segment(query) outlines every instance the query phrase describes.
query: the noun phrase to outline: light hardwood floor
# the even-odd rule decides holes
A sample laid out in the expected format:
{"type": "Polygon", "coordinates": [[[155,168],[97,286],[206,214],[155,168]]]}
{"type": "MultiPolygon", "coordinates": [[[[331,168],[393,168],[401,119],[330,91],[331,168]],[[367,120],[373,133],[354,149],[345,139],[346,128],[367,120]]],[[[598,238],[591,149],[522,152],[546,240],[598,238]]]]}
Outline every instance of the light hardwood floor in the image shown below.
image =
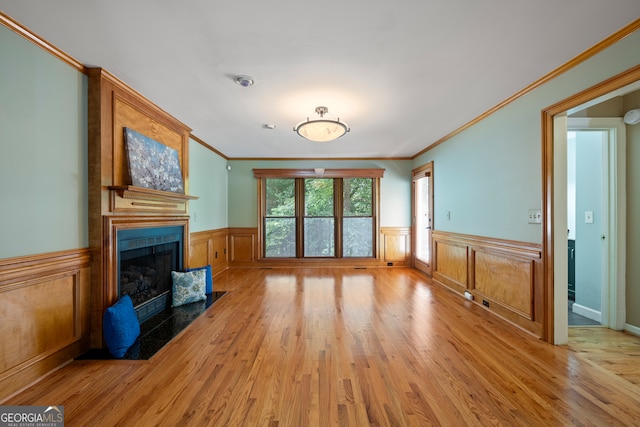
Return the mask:
{"type": "Polygon", "coordinates": [[[636,384],[599,366],[568,346],[551,346],[507,324],[482,308],[432,283],[415,269],[232,269],[215,280],[215,289],[228,292],[149,361],[74,361],[3,404],[8,405],[65,405],[65,426],[388,426],[487,426],[640,425],[640,388],[636,384]]]}
{"type": "Polygon", "coordinates": [[[603,369],[615,375],[619,376],[640,387],[640,337],[625,332],[615,331],[602,327],[569,327],[569,348],[598,369],[603,369]]]}

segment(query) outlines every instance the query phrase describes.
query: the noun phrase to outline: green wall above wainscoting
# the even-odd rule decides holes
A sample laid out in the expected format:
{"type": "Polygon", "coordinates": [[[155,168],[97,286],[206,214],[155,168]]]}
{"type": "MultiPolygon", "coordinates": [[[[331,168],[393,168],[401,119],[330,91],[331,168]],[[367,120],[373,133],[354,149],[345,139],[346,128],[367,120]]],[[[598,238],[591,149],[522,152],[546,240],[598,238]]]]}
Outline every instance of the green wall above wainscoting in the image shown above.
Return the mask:
{"type": "MultiPolygon", "coordinates": [[[[437,230],[535,243],[542,243],[541,224],[528,224],[528,209],[542,209],[542,159],[541,110],[626,70],[640,64],[640,31],[636,31],[607,49],[541,85],[441,144],[414,159],[413,168],[434,160],[434,226],[437,230]]],[[[425,141],[426,147],[435,141],[425,141]]]]}
{"type": "Polygon", "coordinates": [[[189,194],[199,198],[189,202],[190,232],[194,232],[226,228],[228,224],[228,181],[227,160],[195,140],[190,139],[189,146],[189,194]]]}
{"type": "Polygon", "coordinates": [[[0,259],[78,248],[88,247],[87,144],[87,79],[85,75],[0,24],[0,259]]]}

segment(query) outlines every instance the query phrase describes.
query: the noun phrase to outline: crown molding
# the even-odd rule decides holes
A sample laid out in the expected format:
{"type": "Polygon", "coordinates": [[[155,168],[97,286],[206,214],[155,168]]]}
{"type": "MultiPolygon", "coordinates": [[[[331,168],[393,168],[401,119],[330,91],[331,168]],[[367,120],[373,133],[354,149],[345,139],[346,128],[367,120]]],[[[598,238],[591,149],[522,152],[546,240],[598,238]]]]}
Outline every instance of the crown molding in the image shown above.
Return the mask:
{"type": "Polygon", "coordinates": [[[34,33],[4,13],[0,11],[0,23],[16,33],[69,65],[79,71],[85,73],[85,67],[82,63],[66,53],[54,45],[46,41],[45,39],[34,33]]]}

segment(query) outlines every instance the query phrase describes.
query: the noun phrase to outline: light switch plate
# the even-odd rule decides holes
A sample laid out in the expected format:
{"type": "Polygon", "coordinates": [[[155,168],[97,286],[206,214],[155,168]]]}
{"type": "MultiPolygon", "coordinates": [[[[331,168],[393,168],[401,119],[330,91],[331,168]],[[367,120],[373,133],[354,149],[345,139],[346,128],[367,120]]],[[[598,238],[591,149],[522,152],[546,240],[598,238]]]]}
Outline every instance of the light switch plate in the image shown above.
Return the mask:
{"type": "Polygon", "coordinates": [[[541,210],[537,209],[529,209],[528,212],[528,223],[531,224],[540,224],[542,221],[542,217],[541,210]]]}
{"type": "Polygon", "coordinates": [[[586,223],[590,224],[594,222],[593,211],[585,211],[585,223],[586,223]]]}

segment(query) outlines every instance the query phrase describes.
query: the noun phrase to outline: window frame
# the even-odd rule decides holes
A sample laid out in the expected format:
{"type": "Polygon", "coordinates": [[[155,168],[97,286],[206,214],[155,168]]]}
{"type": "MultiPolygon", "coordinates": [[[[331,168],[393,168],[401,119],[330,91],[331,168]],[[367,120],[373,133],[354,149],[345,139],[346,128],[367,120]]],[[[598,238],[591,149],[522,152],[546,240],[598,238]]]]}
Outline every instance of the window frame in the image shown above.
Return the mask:
{"type": "Polygon", "coordinates": [[[336,186],[336,191],[340,191],[339,205],[336,209],[338,214],[336,217],[340,225],[338,228],[340,233],[339,240],[340,238],[340,250],[341,258],[346,259],[366,259],[377,258],[376,253],[376,235],[379,235],[379,230],[377,233],[375,226],[377,222],[376,220],[378,216],[375,210],[376,206],[378,206],[377,194],[377,179],[372,179],[372,192],[371,215],[345,215],[344,208],[344,189],[345,191],[344,180],[355,178],[353,177],[342,177],[336,186]],[[371,218],[372,234],[372,255],[367,257],[345,256],[344,234],[345,230],[345,219],[356,219],[359,218],[371,218]]]}
{"type": "MultiPolygon", "coordinates": [[[[294,181],[294,186],[293,190],[296,203],[295,203],[293,215],[289,216],[279,216],[267,215],[266,182],[267,179],[281,179],[279,178],[274,178],[270,177],[268,178],[263,178],[263,182],[265,190],[264,207],[261,217],[261,222],[264,232],[266,232],[268,220],[273,218],[288,219],[293,219],[294,226],[296,253],[297,255],[297,249],[299,245],[298,238],[299,207],[297,202],[298,198],[298,183],[294,181]]],[[[265,258],[272,259],[290,259],[290,257],[278,256],[273,256],[267,257],[266,254],[267,250],[266,245],[266,239],[262,239],[263,244],[262,249],[265,258]]]]}
{"type": "Polygon", "coordinates": [[[339,253],[341,249],[337,241],[341,228],[338,223],[338,210],[339,201],[336,196],[337,192],[340,187],[340,179],[332,178],[328,178],[324,177],[314,177],[296,178],[296,184],[300,183],[301,191],[296,196],[296,202],[299,202],[301,206],[301,213],[299,217],[300,227],[297,231],[297,235],[301,236],[301,244],[295,258],[310,259],[327,259],[340,258],[339,253]],[[330,218],[333,220],[333,238],[334,242],[333,255],[321,256],[312,256],[306,254],[306,225],[308,219],[327,219],[330,218]],[[328,179],[332,180],[332,200],[332,210],[333,212],[331,216],[325,215],[308,215],[306,207],[306,179],[328,179]]]}
{"type": "Polygon", "coordinates": [[[365,169],[333,169],[315,168],[313,169],[253,169],[254,176],[257,180],[258,194],[258,261],[275,261],[290,262],[294,261],[337,260],[353,263],[358,260],[380,260],[379,240],[380,230],[379,214],[380,200],[380,179],[384,174],[384,169],[375,168],[365,169]],[[266,180],[270,178],[295,178],[296,205],[296,257],[266,257],[265,238],[266,200],[266,180]],[[329,178],[334,179],[334,230],[335,250],[333,256],[325,257],[304,257],[304,178],[329,178]],[[372,257],[343,257],[343,186],[343,178],[372,178],[372,257]]]}

